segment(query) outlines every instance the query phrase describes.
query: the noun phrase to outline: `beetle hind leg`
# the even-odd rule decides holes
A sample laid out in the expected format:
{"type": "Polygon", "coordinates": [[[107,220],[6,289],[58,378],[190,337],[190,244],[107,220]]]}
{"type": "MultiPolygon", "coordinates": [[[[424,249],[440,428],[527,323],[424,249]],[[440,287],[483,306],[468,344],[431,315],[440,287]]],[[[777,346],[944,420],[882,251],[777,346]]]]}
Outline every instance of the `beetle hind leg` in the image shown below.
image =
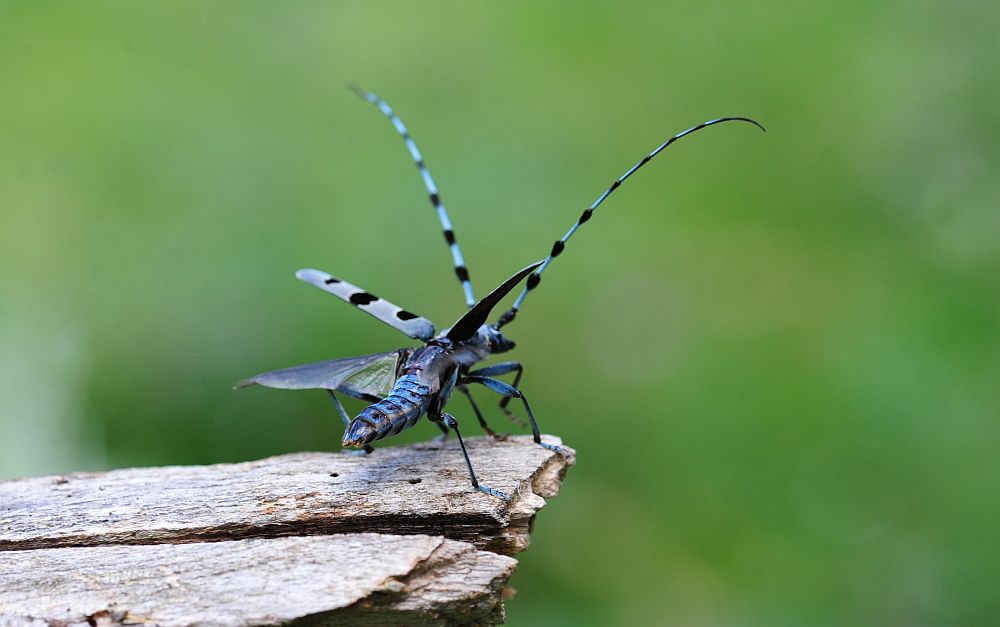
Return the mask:
{"type": "MultiPolygon", "coordinates": [[[[333,390],[327,389],[328,392],[343,423],[344,423],[345,429],[350,426],[351,420],[343,406],[333,390]]],[[[349,454],[362,456],[366,456],[374,452],[374,448],[367,443],[361,450],[351,450],[345,451],[349,454]]]]}

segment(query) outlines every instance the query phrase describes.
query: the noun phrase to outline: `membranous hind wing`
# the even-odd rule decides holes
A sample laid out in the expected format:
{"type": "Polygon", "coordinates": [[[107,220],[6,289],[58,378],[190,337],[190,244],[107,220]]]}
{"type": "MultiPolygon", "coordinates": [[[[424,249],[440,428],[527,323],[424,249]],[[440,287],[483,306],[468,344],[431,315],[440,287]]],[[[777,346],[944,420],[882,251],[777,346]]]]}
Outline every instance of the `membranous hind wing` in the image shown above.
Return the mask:
{"type": "Polygon", "coordinates": [[[395,351],[312,363],[263,373],[242,381],[235,385],[237,389],[254,385],[283,389],[325,389],[338,391],[353,397],[368,401],[379,400],[387,396],[395,382],[400,369],[412,349],[400,349],[395,351]]]}
{"type": "Polygon", "coordinates": [[[303,269],[296,272],[296,277],[321,289],[355,306],[412,338],[427,341],[435,336],[435,326],[431,321],[403,309],[386,300],[372,294],[357,286],[315,269],[303,269]]]}

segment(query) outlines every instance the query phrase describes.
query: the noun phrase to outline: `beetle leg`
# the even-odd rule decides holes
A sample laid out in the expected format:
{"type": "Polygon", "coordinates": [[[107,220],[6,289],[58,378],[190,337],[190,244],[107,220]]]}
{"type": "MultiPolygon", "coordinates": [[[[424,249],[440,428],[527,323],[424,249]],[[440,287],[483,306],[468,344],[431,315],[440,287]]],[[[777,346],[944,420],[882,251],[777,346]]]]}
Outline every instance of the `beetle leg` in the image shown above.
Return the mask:
{"type": "MultiPolygon", "coordinates": [[[[333,390],[327,389],[328,392],[335,406],[337,411],[345,426],[345,429],[350,426],[351,420],[345,409],[333,390]]],[[[375,450],[372,446],[367,444],[360,450],[352,450],[346,451],[350,454],[357,455],[366,455],[370,454],[375,450]]]]}
{"type": "MultiPolygon", "coordinates": [[[[523,372],[523,365],[515,361],[508,361],[506,362],[501,362],[471,371],[468,374],[476,376],[485,376],[492,377],[512,372],[516,372],[512,386],[518,389],[523,372]]],[[[500,400],[499,407],[500,409],[508,419],[522,427],[527,426],[524,420],[519,417],[509,410],[508,406],[511,396],[505,396],[500,400]]]]}
{"type": "Polygon", "coordinates": [[[498,434],[489,427],[484,418],[481,411],[473,397],[467,386],[459,384],[457,387],[467,398],[473,410],[480,425],[487,435],[496,440],[503,440],[507,438],[507,434],[498,434]]]}
{"type": "Polygon", "coordinates": [[[484,493],[495,497],[507,503],[511,501],[511,497],[499,490],[479,483],[474,471],[463,439],[460,432],[457,420],[451,415],[447,413],[443,413],[436,417],[428,416],[433,422],[442,422],[445,427],[454,431],[459,442],[470,476],[473,487],[478,490],[484,493]]]}
{"type": "Polygon", "coordinates": [[[528,415],[532,431],[534,442],[545,448],[561,454],[565,452],[562,448],[556,445],[548,444],[541,441],[539,428],[537,422],[523,393],[517,388],[502,381],[488,377],[475,375],[471,373],[459,382],[461,383],[478,383],[506,397],[518,397],[522,402],[528,415]]]}

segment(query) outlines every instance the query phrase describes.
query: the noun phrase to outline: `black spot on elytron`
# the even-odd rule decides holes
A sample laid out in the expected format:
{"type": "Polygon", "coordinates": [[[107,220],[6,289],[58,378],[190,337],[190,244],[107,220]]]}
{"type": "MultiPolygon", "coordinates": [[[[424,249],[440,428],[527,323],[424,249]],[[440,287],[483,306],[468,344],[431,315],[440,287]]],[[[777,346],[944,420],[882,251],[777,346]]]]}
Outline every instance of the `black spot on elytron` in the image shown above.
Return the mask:
{"type": "Polygon", "coordinates": [[[469,281],[469,276],[466,266],[456,266],[455,269],[456,274],[460,281],[469,281]]]}
{"type": "Polygon", "coordinates": [[[380,299],[376,296],[366,292],[358,292],[350,296],[349,299],[352,304],[361,306],[369,304],[380,299]]]}
{"type": "Polygon", "coordinates": [[[333,277],[330,277],[323,282],[328,285],[338,283],[342,282],[338,279],[333,277]]]}
{"type": "Polygon", "coordinates": [[[578,224],[583,224],[589,220],[593,212],[593,209],[588,208],[583,212],[578,220],[578,224]]]}
{"type": "Polygon", "coordinates": [[[405,310],[400,310],[395,314],[398,319],[405,321],[414,319],[420,317],[412,313],[405,310]]]}
{"type": "Polygon", "coordinates": [[[540,275],[532,273],[527,280],[527,289],[531,290],[535,288],[540,282],[540,275]]]}
{"type": "Polygon", "coordinates": [[[413,478],[408,480],[409,483],[414,485],[418,484],[422,482],[422,478],[413,478]]]}
{"type": "Polygon", "coordinates": [[[444,231],[444,236],[448,244],[451,245],[455,244],[455,239],[454,232],[450,229],[444,231]]]}
{"type": "Polygon", "coordinates": [[[430,195],[430,199],[432,203],[437,208],[440,204],[440,199],[438,194],[436,193],[431,193],[430,195]]]}
{"type": "Polygon", "coordinates": [[[550,255],[554,258],[562,252],[564,248],[564,242],[561,240],[557,240],[554,244],[550,255]]]}

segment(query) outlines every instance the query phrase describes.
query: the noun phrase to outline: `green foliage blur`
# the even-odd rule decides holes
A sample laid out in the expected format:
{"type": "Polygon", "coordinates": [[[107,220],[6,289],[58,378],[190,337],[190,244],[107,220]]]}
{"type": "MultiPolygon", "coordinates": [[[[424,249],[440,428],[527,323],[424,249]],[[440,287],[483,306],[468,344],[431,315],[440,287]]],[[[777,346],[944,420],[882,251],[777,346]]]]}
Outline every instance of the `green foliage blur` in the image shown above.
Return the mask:
{"type": "MultiPolygon", "coordinates": [[[[434,213],[404,147],[384,118],[343,87],[354,80],[385,97],[407,122],[440,188],[480,296],[525,263],[539,259],[610,182],[670,134],[720,114],[756,116],[770,132],[734,124],[707,130],[675,145],[626,184],[573,239],[508,329],[526,369],[523,386],[546,432],[558,434],[580,454],[561,495],[541,513],[507,610],[512,625],[996,625],[1000,505],[1000,81],[1000,10],[995,2],[684,3],[60,2],[0,1],[0,478],[124,466],[240,461],[298,450],[336,450],[342,428],[323,393],[232,389],[233,382],[266,369],[399,347],[405,337],[292,278],[298,267],[321,267],[447,326],[464,308],[434,213]]],[[[424,422],[395,441],[427,440],[438,431],[424,422]]],[[[454,413],[472,419],[463,399],[453,400],[454,413]]]]}

